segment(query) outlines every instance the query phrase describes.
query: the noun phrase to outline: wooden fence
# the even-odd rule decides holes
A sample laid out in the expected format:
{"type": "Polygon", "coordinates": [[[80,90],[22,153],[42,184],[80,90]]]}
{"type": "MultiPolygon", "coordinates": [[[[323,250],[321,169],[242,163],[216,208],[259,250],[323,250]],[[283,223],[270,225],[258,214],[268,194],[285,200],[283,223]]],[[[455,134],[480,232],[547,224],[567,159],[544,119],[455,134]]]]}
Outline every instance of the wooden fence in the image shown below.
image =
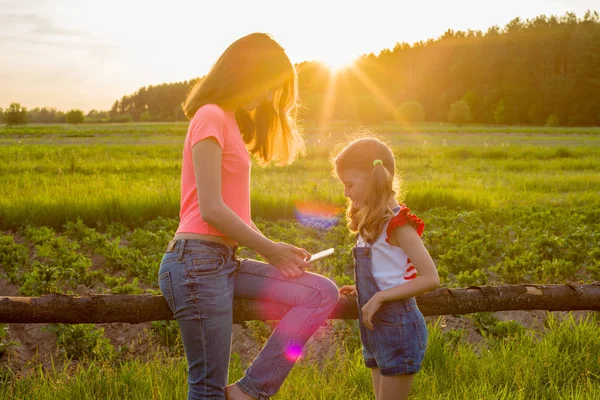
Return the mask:
{"type": "MultiPolygon", "coordinates": [[[[417,297],[417,302],[424,315],[442,315],[513,310],[546,310],[550,311],[591,310],[600,311],[600,281],[592,284],[481,286],[455,289],[441,288],[417,297]]],[[[39,297],[0,297],[0,323],[110,323],[115,322],[138,323],[156,320],[171,320],[173,316],[164,298],[157,295],[97,295],[86,297],[59,295],[46,295],[39,297]]],[[[287,312],[288,307],[275,303],[238,299],[234,299],[233,320],[237,323],[248,320],[278,320],[287,312]]],[[[355,299],[343,295],[329,319],[357,319],[358,313],[355,299]]]]}

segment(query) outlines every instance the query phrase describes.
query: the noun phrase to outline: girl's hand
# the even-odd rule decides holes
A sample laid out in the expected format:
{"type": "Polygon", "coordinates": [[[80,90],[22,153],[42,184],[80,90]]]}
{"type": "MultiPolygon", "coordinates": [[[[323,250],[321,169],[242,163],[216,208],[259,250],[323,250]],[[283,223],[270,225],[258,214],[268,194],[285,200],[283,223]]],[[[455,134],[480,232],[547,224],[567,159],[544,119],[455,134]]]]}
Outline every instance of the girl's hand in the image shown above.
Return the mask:
{"type": "Polygon", "coordinates": [[[274,244],[273,250],[268,254],[263,254],[263,256],[268,262],[270,264],[278,269],[288,278],[292,277],[292,278],[300,276],[302,274],[303,270],[310,267],[309,263],[305,261],[310,255],[310,253],[304,249],[300,248],[284,243],[279,242],[274,244]]]}
{"type": "Polygon", "coordinates": [[[346,294],[352,296],[357,296],[356,285],[345,285],[339,290],[340,294],[346,294]]]}
{"type": "Polygon", "coordinates": [[[374,315],[379,309],[383,303],[383,302],[376,293],[364,306],[361,310],[362,314],[362,321],[365,326],[369,329],[373,329],[372,319],[374,315]]]}

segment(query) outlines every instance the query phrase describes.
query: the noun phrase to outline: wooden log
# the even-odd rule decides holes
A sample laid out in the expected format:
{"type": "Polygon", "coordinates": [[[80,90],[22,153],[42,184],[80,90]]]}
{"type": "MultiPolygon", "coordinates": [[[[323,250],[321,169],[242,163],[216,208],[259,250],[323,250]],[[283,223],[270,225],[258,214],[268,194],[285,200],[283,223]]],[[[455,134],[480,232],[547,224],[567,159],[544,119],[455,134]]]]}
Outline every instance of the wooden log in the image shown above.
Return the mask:
{"type": "MultiPolygon", "coordinates": [[[[536,285],[483,286],[455,289],[441,288],[417,297],[417,302],[424,315],[443,315],[512,310],[540,310],[557,311],[580,310],[600,310],[600,281],[592,284],[536,285]]],[[[108,323],[115,322],[138,323],[156,320],[171,320],[173,316],[164,298],[158,295],[97,295],[86,297],[59,295],[46,295],[39,297],[0,297],[0,323],[108,323]]],[[[244,299],[234,299],[233,312],[233,321],[237,323],[248,320],[280,320],[289,308],[279,303],[263,302],[244,299]]],[[[358,313],[355,299],[342,295],[336,308],[328,318],[332,319],[357,319],[358,313]]]]}

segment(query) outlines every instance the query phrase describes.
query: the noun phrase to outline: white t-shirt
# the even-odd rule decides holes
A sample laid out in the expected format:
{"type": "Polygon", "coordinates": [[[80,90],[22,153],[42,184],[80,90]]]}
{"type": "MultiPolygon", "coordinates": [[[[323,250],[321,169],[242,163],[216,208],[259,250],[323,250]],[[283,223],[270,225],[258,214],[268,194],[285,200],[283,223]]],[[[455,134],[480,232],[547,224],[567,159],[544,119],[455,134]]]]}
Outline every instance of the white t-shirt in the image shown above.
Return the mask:
{"type": "Polygon", "coordinates": [[[376,240],[372,245],[368,245],[359,235],[357,241],[357,247],[370,247],[372,264],[372,274],[380,290],[385,290],[405,283],[416,277],[417,273],[415,268],[405,251],[401,247],[389,245],[388,240],[394,229],[409,223],[413,225],[420,237],[424,228],[424,222],[415,215],[410,213],[410,209],[401,203],[400,210],[388,222],[376,240]]]}

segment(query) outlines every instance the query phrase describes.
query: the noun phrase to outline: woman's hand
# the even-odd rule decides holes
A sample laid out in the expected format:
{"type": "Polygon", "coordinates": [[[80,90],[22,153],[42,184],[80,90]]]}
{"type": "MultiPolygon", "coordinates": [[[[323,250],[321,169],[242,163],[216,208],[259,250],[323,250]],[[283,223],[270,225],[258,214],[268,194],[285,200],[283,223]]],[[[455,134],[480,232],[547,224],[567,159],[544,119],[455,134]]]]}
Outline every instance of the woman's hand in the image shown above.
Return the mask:
{"type": "Polygon", "coordinates": [[[344,294],[352,296],[357,296],[356,285],[345,285],[339,290],[340,294],[344,294]]]}
{"type": "Polygon", "coordinates": [[[303,270],[310,267],[309,263],[305,261],[310,255],[310,253],[304,249],[293,246],[285,243],[278,242],[274,244],[273,249],[267,254],[262,254],[264,258],[268,261],[268,263],[280,270],[286,277],[291,278],[297,277],[302,274],[303,270]]]}
{"type": "Polygon", "coordinates": [[[380,297],[376,294],[361,308],[362,316],[362,322],[367,328],[372,330],[373,326],[372,319],[374,315],[379,309],[383,303],[380,297]]]}

